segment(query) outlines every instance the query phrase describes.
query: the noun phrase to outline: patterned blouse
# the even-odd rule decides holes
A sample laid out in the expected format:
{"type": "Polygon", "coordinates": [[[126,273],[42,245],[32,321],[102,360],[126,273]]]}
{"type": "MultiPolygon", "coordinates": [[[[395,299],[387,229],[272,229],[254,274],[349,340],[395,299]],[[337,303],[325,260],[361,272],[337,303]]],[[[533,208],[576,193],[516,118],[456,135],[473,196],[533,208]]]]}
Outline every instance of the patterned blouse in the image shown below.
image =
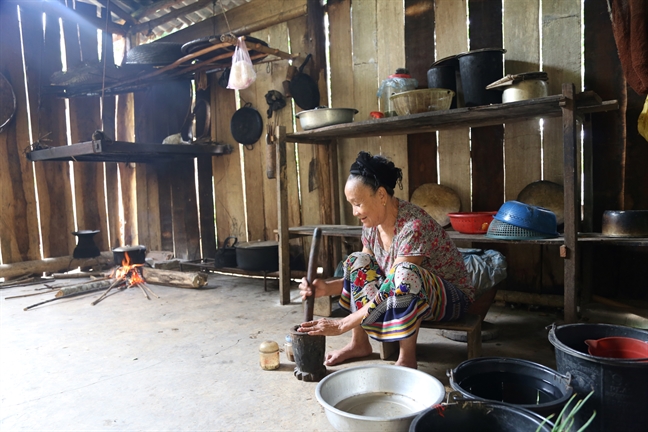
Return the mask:
{"type": "Polygon", "coordinates": [[[475,290],[471,284],[471,279],[466,269],[462,256],[443,228],[423,209],[409,202],[399,199],[398,212],[392,244],[388,251],[383,249],[377,227],[363,228],[362,233],[362,243],[364,247],[372,251],[381,269],[386,273],[390,270],[397,257],[414,256],[425,256],[421,266],[434,274],[451,283],[463,292],[473,301],[475,290]]]}

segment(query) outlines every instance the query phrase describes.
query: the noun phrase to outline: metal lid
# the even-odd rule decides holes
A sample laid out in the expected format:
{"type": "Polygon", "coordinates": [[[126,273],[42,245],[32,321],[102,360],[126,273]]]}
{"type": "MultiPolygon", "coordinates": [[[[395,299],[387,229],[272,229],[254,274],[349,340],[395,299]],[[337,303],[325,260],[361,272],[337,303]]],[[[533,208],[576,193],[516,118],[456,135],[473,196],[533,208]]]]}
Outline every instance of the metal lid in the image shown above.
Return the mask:
{"type": "Polygon", "coordinates": [[[235,246],[238,248],[264,248],[276,246],[278,247],[278,242],[276,241],[255,241],[251,242],[247,242],[239,243],[235,246]]]}
{"type": "Polygon", "coordinates": [[[259,347],[259,351],[263,353],[273,353],[278,351],[279,349],[277,342],[271,340],[267,340],[263,342],[262,342],[259,347]]]}
{"type": "Polygon", "coordinates": [[[72,233],[73,235],[78,236],[90,235],[94,235],[100,232],[100,230],[81,230],[73,232],[72,233]]]}
{"type": "Polygon", "coordinates": [[[114,248],[112,252],[127,252],[142,251],[146,251],[146,246],[141,245],[137,245],[133,246],[125,245],[127,246],[122,246],[114,248]]]}

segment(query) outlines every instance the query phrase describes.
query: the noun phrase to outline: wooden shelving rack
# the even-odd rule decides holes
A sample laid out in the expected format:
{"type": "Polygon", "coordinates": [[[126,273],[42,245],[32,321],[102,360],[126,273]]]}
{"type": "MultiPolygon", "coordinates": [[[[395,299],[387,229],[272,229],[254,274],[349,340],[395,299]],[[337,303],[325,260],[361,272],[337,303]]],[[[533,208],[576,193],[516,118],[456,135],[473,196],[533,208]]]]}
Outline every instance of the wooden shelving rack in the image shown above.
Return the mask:
{"type": "MultiPolygon", "coordinates": [[[[594,234],[579,234],[580,222],[580,177],[576,168],[580,143],[577,139],[577,120],[590,113],[616,110],[619,106],[617,100],[603,101],[593,92],[589,91],[576,95],[573,84],[563,84],[562,94],[518,102],[432,112],[364,121],[331,126],[287,135],[282,127],[276,132],[279,137],[277,160],[278,173],[286,170],[285,143],[290,142],[335,145],[340,138],[396,135],[517,122],[535,118],[562,117],[563,131],[565,224],[563,236],[552,239],[515,241],[497,240],[480,235],[472,235],[450,232],[451,239],[477,243],[484,242],[499,242],[533,244],[552,244],[561,246],[561,255],[564,259],[564,305],[566,322],[576,322],[578,288],[579,242],[586,241],[609,242],[613,244],[648,245],[648,239],[635,239],[624,241],[614,238],[603,238],[594,234]]],[[[289,237],[312,235],[313,227],[289,227],[287,208],[287,182],[285,176],[278,176],[278,203],[280,274],[280,303],[285,304],[290,303],[289,256],[289,237]]],[[[347,226],[324,225],[323,235],[343,237],[358,237],[360,230],[347,226]]],[[[331,174],[337,178],[337,166],[331,174]]]]}

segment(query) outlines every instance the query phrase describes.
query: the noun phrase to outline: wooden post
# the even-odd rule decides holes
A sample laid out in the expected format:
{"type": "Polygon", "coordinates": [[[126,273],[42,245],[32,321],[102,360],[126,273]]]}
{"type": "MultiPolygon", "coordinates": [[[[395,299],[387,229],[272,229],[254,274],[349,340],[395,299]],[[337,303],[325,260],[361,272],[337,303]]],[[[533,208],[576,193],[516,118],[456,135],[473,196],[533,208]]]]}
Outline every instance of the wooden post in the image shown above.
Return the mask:
{"type": "Polygon", "coordinates": [[[280,304],[284,305],[290,303],[290,253],[288,227],[289,224],[287,186],[286,137],[286,131],[285,126],[278,126],[276,130],[277,142],[277,161],[276,165],[277,171],[276,175],[277,179],[277,194],[279,249],[279,278],[280,304]]]}
{"type": "Polygon", "coordinates": [[[574,96],[575,90],[573,84],[563,84],[562,90],[565,101],[562,110],[564,158],[564,201],[565,205],[564,220],[564,236],[567,253],[564,265],[564,318],[566,323],[571,323],[577,321],[577,298],[578,276],[577,272],[579,255],[577,238],[580,222],[580,177],[576,171],[578,159],[576,141],[576,122],[574,96]]]}

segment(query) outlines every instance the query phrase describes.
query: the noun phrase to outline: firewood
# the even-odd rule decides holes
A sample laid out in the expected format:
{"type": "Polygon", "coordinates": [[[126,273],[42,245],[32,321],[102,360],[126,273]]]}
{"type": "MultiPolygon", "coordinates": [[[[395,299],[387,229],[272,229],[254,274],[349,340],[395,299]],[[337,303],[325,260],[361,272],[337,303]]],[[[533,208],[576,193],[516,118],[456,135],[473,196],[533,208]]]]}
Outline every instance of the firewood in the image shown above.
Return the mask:
{"type": "Polygon", "coordinates": [[[168,270],[153,269],[151,268],[143,267],[143,277],[148,283],[155,284],[169,285],[181,288],[200,288],[207,284],[207,275],[202,273],[190,272],[183,272],[168,270]]]}
{"type": "Polygon", "coordinates": [[[112,281],[107,279],[103,280],[79,284],[73,286],[61,288],[55,295],[55,297],[62,297],[70,294],[87,291],[94,291],[107,288],[111,285],[112,281]]]}
{"type": "Polygon", "coordinates": [[[88,259],[75,259],[71,256],[48,258],[42,260],[28,261],[0,265],[0,276],[6,279],[26,275],[58,272],[71,270],[80,267],[84,268],[89,267],[108,266],[113,263],[113,257],[112,252],[102,252],[100,256],[88,259]]]}
{"type": "Polygon", "coordinates": [[[54,297],[54,298],[37,303],[24,308],[23,310],[26,311],[35,307],[38,306],[55,301],[70,298],[85,295],[102,289],[104,288],[97,288],[97,289],[86,291],[78,292],[60,297],[54,297]]]}

